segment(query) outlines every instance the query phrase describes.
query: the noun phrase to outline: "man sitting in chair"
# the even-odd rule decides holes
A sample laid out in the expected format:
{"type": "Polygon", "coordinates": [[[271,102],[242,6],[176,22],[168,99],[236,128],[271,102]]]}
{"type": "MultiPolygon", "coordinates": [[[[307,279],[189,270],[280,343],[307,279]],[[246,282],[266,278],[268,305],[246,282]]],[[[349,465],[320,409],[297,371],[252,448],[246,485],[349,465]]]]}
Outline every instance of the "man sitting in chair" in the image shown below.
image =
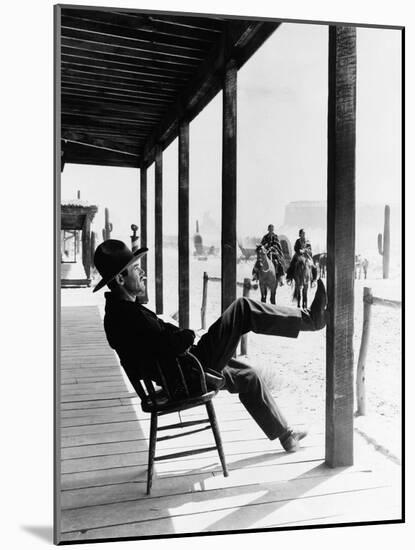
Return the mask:
{"type": "Polygon", "coordinates": [[[94,256],[94,263],[102,278],[95,288],[94,292],[107,285],[111,291],[105,294],[106,301],[104,326],[109,345],[116,351],[129,378],[148,377],[158,383],[156,366],[157,362],[166,376],[175,361],[188,350],[199,360],[205,372],[217,374],[206,379],[217,390],[219,380],[220,386],[232,393],[238,393],[240,400],[252,417],[270,440],[279,439],[282,446],[287,452],[295,452],[299,446],[299,441],[308,434],[304,431],[294,431],[289,426],[259,374],[249,366],[229,366],[228,362],[233,356],[241,336],[250,331],[263,334],[296,338],[300,331],[313,331],[322,329],[326,323],[326,294],[324,286],[320,279],[312,307],[308,310],[272,305],[243,297],[234,301],[200,339],[196,345],[194,330],[179,328],[160,319],[142,303],[146,297],[145,276],[138,259],[147,252],[147,247],[132,252],[122,241],[109,239],[99,245],[94,256]]]}

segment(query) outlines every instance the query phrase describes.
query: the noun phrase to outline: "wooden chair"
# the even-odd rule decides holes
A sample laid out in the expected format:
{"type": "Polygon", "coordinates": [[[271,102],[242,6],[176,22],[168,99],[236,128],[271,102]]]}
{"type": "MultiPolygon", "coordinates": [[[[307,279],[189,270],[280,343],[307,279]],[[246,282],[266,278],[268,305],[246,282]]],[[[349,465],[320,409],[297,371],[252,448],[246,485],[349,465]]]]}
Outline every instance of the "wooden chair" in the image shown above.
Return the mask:
{"type": "Polygon", "coordinates": [[[224,476],[228,477],[228,473],[222,443],[212,399],[218,393],[218,389],[208,391],[206,383],[206,375],[198,359],[188,351],[185,355],[187,367],[191,363],[192,372],[197,374],[197,379],[200,385],[200,391],[197,395],[193,395],[186,380],[186,376],[182,365],[177,361],[177,377],[183,397],[179,399],[173,397],[177,389],[177,384],[173,387],[161,370],[161,366],[157,365],[159,377],[161,384],[161,389],[156,389],[153,381],[148,378],[130,380],[141,401],[142,410],[151,414],[147,480],[147,496],[151,491],[154,461],[158,461],[186,456],[209,451],[217,449],[222,467],[224,476]],[[163,455],[156,457],[156,442],[167,438],[173,439],[183,434],[170,435],[158,438],[156,432],[161,431],[194,426],[200,424],[209,424],[205,427],[186,432],[186,435],[212,429],[216,445],[208,447],[163,455]],[[196,407],[202,405],[206,406],[208,417],[200,420],[181,422],[160,427],[158,425],[158,417],[163,415],[196,407]]]}

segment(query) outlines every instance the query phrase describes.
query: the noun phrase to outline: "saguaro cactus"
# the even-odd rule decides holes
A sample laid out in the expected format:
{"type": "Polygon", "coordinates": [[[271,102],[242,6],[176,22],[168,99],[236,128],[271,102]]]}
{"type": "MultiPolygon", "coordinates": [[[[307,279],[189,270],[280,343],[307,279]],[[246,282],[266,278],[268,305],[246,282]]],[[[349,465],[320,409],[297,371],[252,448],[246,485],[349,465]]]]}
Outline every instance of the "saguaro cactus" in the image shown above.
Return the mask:
{"type": "Polygon", "coordinates": [[[378,235],[378,249],[379,253],[383,256],[383,278],[386,279],[389,277],[390,253],[390,206],[385,204],[384,219],[384,225],[383,240],[381,232],[378,235]]]}
{"type": "Polygon", "coordinates": [[[113,226],[111,222],[109,220],[109,209],[105,207],[105,227],[102,231],[104,241],[108,239],[110,239],[112,230],[113,230],[113,226]]]}
{"type": "Polygon", "coordinates": [[[133,235],[131,235],[131,249],[133,252],[139,248],[139,238],[137,234],[138,228],[138,226],[134,224],[131,225],[131,230],[133,231],[133,235]]]}

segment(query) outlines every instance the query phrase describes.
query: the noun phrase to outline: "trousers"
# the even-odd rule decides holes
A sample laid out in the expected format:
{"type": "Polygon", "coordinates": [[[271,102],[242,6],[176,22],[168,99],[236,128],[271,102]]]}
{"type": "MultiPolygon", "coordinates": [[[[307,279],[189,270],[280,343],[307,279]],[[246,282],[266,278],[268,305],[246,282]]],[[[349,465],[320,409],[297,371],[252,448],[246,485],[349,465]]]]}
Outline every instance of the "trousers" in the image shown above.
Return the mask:
{"type": "Polygon", "coordinates": [[[272,440],[286,434],[289,427],[287,422],[259,373],[248,365],[229,366],[228,362],[233,356],[242,335],[250,331],[263,334],[296,338],[300,331],[302,312],[300,308],[278,306],[265,303],[243,297],[236,300],[227,308],[218,320],[214,322],[191,351],[199,360],[204,368],[221,372],[225,380],[225,388],[231,393],[238,393],[240,401],[268,438],[272,440]]]}

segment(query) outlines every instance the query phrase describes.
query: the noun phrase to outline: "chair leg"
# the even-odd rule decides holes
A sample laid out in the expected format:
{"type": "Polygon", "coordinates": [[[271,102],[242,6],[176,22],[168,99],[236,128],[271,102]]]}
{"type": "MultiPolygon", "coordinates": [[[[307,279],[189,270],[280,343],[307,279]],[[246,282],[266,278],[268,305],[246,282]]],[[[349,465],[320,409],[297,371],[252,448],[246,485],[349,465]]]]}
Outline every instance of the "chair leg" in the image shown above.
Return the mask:
{"type": "Polygon", "coordinates": [[[157,425],[158,417],[156,412],[151,413],[150,435],[149,448],[148,460],[147,483],[147,495],[150,495],[152,483],[153,470],[155,454],[156,447],[157,431],[157,425]]]}
{"type": "Polygon", "coordinates": [[[206,403],[206,407],[211,426],[216,444],[222,467],[224,476],[227,477],[229,476],[226,464],[224,452],[220,433],[213,404],[211,401],[206,403]]]}

